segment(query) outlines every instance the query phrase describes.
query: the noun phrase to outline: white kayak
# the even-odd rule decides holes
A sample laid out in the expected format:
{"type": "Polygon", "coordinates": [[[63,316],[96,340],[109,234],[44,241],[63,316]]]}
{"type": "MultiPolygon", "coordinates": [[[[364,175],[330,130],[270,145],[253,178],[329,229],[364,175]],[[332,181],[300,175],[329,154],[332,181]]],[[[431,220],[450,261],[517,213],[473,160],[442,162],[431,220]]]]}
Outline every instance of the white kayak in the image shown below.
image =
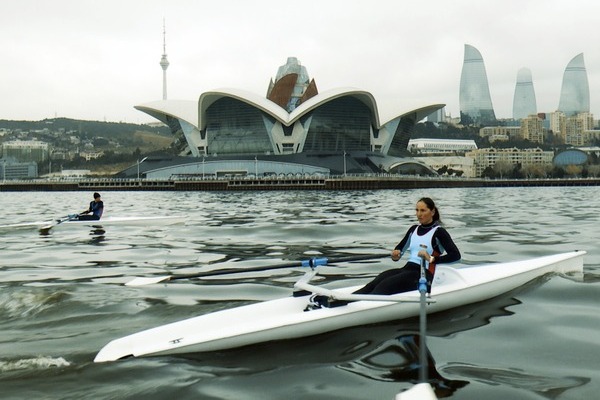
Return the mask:
{"type": "MultiPolygon", "coordinates": [[[[287,297],[210,313],[146,330],[114,340],[102,348],[95,358],[94,362],[108,362],[130,357],[206,352],[234,348],[264,342],[310,336],[345,328],[408,318],[418,316],[420,295],[417,290],[390,296],[364,296],[353,299],[351,293],[361,286],[330,290],[312,286],[303,278],[296,285],[299,290],[308,288],[341,299],[358,300],[343,306],[304,311],[309,301],[309,296],[287,297]]],[[[457,268],[440,265],[437,269],[427,307],[427,313],[434,313],[489,299],[518,288],[537,278],[550,273],[559,274],[583,272],[584,250],[518,261],[457,268]]]]}
{"type": "Polygon", "coordinates": [[[27,228],[31,229],[48,230],[52,228],[65,227],[76,227],[78,226],[87,227],[123,225],[167,225],[180,224],[185,222],[186,216],[109,216],[104,217],[99,220],[70,220],[65,218],[57,220],[44,221],[21,223],[5,225],[0,225],[0,230],[19,229],[23,229],[27,228]]]}

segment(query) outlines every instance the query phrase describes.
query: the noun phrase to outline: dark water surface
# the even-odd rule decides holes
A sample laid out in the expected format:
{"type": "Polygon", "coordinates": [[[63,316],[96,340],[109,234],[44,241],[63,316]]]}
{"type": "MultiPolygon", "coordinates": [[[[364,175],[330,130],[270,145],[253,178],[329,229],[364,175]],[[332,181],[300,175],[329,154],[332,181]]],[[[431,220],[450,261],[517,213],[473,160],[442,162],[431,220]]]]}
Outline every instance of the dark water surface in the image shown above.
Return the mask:
{"type": "MultiPolygon", "coordinates": [[[[553,187],[344,192],[102,192],[107,215],[188,215],[187,224],[170,226],[116,226],[99,229],[58,227],[45,236],[32,229],[0,229],[0,399],[390,399],[416,381],[418,350],[413,339],[419,328],[417,319],[343,330],[300,340],[268,343],[241,349],[179,357],[153,357],[98,364],[92,362],[98,350],[111,340],[147,328],[217,310],[290,295],[293,284],[304,272],[295,268],[208,279],[181,281],[142,287],[127,287],[122,284],[138,276],[199,272],[204,268],[252,267],[306,259],[320,254],[331,258],[391,250],[414,221],[414,205],[420,196],[432,196],[438,203],[444,223],[463,253],[462,265],[507,261],[577,250],[587,250],[583,277],[546,277],[522,289],[487,302],[430,316],[428,346],[436,367],[430,371],[439,398],[468,399],[600,399],[600,270],[597,252],[600,241],[600,188],[553,187]]],[[[0,193],[0,225],[36,221],[84,210],[92,193],[60,192],[56,193],[0,193]]],[[[323,268],[321,284],[335,287],[359,284],[394,264],[385,259],[323,268]]]]}

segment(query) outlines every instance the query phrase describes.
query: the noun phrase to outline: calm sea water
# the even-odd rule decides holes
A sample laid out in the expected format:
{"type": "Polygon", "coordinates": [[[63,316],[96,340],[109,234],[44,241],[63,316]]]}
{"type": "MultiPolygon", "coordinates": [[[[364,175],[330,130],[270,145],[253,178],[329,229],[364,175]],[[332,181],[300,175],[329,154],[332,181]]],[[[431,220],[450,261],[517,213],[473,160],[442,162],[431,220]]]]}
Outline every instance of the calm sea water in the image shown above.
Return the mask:
{"type": "MultiPolygon", "coordinates": [[[[600,241],[600,188],[555,187],[343,192],[104,192],[105,215],[187,215],[187,224],[171,226],[120,226],[100,230],[59,228],[44,236],[31,229],[0,229],[0,399],[390,399],[417,380],[417,352],[413,340],[419,326],[417,319],[349,329],[299,340],[263,344],[242,349],[178,357],[154,357],[99,364],[92,363],[97,351],[112,339],[158,325],[217,310],[290,295],[292,285],[303,273],[296,268],[229,277],[174,282],[142,287],[127,287],[122,284],[138,276],[197,272],[206,267],[251,267],[305,259],[320,254],[331,258],[392,250],[414,219],[414,205],[420,196],[431,196],[438,202],[445,225],[463,252],[463,265],[513,260],[575,250],[587,250],[583,278],[557,276],[535,282],[525,288],[484,303],[430,316],[428,346],[435,368],[430,372],[439,398],[468,399],[600,399],[599,329],[600,271],[597,252],[600,241]]],[[[91,192],[60,192],[56,193],[0,193],[0,225],[41,220],[81,211],[91,199],[91,192]]],[[[332,287],[360,284],[392,264],[385,259],[323,268],[321,283],[332,287]]]]}

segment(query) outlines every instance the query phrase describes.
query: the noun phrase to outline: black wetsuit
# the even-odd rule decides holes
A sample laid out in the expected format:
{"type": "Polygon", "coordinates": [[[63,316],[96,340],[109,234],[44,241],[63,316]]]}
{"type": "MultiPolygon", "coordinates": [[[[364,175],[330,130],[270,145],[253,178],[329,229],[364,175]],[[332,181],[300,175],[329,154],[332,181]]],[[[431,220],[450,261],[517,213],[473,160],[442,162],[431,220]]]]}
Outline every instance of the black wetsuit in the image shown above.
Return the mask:
{"type": "Polygon", "coordinates": [[[103,202],[101,201],[91,201],[90,204],[88,211],[92,213],[91,215],[79,215],[78,218],[80,220],[100,220],[101,217],[103,212],[103,202]]]}

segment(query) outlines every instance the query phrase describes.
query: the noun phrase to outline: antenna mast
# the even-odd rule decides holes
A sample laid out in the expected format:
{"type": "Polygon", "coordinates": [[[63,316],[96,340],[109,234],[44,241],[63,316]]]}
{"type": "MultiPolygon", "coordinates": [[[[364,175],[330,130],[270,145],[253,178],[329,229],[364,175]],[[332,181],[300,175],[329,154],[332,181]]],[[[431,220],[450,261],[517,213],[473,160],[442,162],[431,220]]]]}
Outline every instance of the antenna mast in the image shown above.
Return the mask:
{"type": "Polygon", "coordinates": [[[167,60],[166,47],[166,30],[165,21],[163,17],[163,53],[161,58],[160,65],[162,67],[163,73],[163,100],[167,100],[167,74],[166,72],[169,65],[169,61],[167,60]]]}

